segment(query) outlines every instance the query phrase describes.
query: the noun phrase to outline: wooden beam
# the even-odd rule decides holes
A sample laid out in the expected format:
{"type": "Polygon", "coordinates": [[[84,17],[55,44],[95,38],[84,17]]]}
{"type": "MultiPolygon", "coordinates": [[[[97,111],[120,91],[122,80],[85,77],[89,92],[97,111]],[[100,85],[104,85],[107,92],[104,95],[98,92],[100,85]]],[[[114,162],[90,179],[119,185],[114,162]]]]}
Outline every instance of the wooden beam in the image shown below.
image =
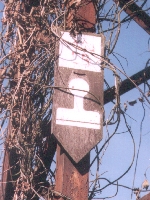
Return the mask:
{"type": "Polygon", "coordinates": [[[76,6],[75,1],[73,0],[69,0],[71,1],[66,1],[67,5],[64,6],[66,6],[68,10],[66,18],[66,29],[70,29],[69,30],[76,28],[75,29],[79,31],[90,32],[95,32],[96,14],[94,6],[91,0],[82,0],[78,2],[80,2],[79,5],[76,6]],[[76,27],[72,26],[75,24],[76,24],[76,27]]]}
{"type": "MultiPolygon", "coordinates": [[[[18,160],[18,157],[16,153],[15,149],[10,150],[10,151],[6,148],[3,162],[2,175],[1,185],[0,190],[0,200],[12,200],[14,192],[13,180],[14,181],[16,181],[18,177],[13,175],[18,174],[19,170],[19,165],[16,164],[18,160]]],[[[43,123],[42,130],[43,130],[43,134],[49,135],[45,143],[45,148],[41,153],[40,151],[40,156],[47,170],[49,170],[50,167],[52,163],[54,155],[55,155],[57,143],[55,137],[51,134],[50,133],[51,128],[51,124],[47,124],[49,125],[43,123]]],[[[41,164],[41,168],[39,168],[37,172],[38,176],[35,176],[34,178],[34,182],[41,182],[46,180],[47,175],[46,171],[44,174],[43,171],[43,167],[41,164]]],[[[40,188],[36,188],[37,190],[40,188]]],[[[8,134],[9,136],[9,131],[8,134]]]]}
{"type": "Polygon", "coordinates": [[[12,183],[10,183],[12,182],[8,183],[8,180],[11,180],[10,175],[10,170],[8,170],[9,168],[9,154],[7,150],[5,150],[5,153],[3,163],[2,174],[3,172],[2,176],[1,183],[0,199],[3,200],[7,198],[8,196],[8,200],[11,199],[11,198],[13,194],[14,193],[10,194],[12,191],[13,193],[12,187],[12,183]],[[9,187],[9,191],[8,189],[9,187]]]}
{"type": "Polygon", "coordinates": [[[63,149],[63,148],[58,145],[57,147],[57,151],[56,170],[56,179],[55,177],[56,183],[55,192],[54,194],[55,198],[61,200],[69,198],[72,200],[86,200],[88,199],[89,181],[89,176],[90,158],[90,154],[87,154],[79,163],[75,163],[63,149]],[[63,197],[64,198],[59,198],[59,197],[63,197]]]}
{"type": "MultiPolygon", "coordinates": [[[[133,3],[131,4],[124,9],[125,12],[141,27],[149,34],[150,34],[150,16],[135,3],[133,3]]],[[[114,0],[117,4],[119,1],[119,5],[121,8],[131,1],[132,0],[114,0]]]]}
{"type": "Polygon", "coordinates": [[[96,15],[95,9],[91,0],[82,0],[81,3],[81,7],[77,11],[76,17],[77,19],[77,23],[78,23],[81,30],[88,32],[95,32],[96,15]]]}
{"type": "MultiPolygon", "coordinates": [[[[134,81],[134,84],[135,82],[137,86],[141,84],[150,79],[150,66],[146,68],[131,76],[130,79],[134,81]]],[[[127,92],[135,88],[135,86],[129,79],[125,79],[127,80],[122,81],[120,87],[120,95],[122,95],[127,92]]],[[[106,104],[115,99],[115,88],[114,86],[104,91],[104,104],[106,104]]]]}
{"type": "MultiPolygon", "coordinates": [[[[88,200],[89,180],[90,157],[90,154],[87,154],[79,163],[75,163],[70,157],[64,150],[63,147],[62,147],[58,145],[57,148],[56,175],[56,184],[55,188],[56,192],[55,195],[55,199],[59,199],[63,200],[65,197],[69,197],[72,200],[88,200]],[[64,198],[58,198],[61,197],[64,196],[64,198]]],[[[79,30],[83,30],[87,32],[95,32],[95,25],[96,17],[95,19],[96,14],[93,3],[89,0],[82,0],[81,3],[82,6],[78,9],[75,16],[77,24],[77,27],[79,27],[79,30]]],[[[68,14],[68,22],[65,23],[68,24],[68,27],[71,26],[70,17],[72,17],[71,14],[68,14]]]]}
{"type": "Polygon", "coordinates": [[[141,198],[138,200],[150,200],[150,193],[141,198]]]}

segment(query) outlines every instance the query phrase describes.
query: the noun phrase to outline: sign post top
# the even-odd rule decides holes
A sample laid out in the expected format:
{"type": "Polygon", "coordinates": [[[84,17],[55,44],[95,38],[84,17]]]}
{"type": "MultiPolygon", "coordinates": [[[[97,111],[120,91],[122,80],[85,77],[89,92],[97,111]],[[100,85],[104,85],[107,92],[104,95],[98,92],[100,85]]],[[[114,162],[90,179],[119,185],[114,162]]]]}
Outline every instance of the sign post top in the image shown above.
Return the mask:
{"type": "Polygon", "coordinates": [[[62,39],[60,40],[59,55],[59,67],[65,67],[75,69],[80,69],[82,70],[99,72],[101,71],[100,63],[101,61],[100,57],[103,53],[104,49],[104,37],[103,35],[91,34],[82,34],[78,35],[78,34],[74,37],[69,34],[69,32],[63,32],[62,35],[62,39]]]}

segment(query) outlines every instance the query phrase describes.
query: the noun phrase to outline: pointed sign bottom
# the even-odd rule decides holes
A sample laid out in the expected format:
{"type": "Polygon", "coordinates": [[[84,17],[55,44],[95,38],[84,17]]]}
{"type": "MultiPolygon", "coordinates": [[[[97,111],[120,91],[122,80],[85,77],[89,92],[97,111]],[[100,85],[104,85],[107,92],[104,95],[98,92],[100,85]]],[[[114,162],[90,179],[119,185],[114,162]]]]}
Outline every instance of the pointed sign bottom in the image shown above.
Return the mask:
{"type": "Polygon", "coordinates": [[[60,127],[58,126],[56,130],[55,135],[56,137],[63,146],[64,148],[69,154],[76,163],[77,163],[98,143],[102,138],[102,134],[100,134],[100,130],[96,130],[84,128],[74,127],[64,126],[60,127]],[[66,133],[64,134],[62,136],[62,133],[66,133]]]}

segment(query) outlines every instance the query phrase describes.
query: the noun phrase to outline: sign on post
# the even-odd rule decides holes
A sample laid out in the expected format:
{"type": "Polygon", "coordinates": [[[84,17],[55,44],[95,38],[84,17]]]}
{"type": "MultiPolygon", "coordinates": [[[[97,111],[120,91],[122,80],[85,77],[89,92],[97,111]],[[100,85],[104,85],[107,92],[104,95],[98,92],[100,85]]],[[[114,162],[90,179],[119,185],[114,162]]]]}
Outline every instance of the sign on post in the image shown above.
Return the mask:
{"type": "Polygon", "coordinates": [[[105,56],[104,55],[104,37],[101,35],[84,33],[73,37],[67,32],[63,32],[59,45],[59,54],[58,63],[55,67],[54,76],[54,85],[53,104],[52,127],[52,132],[64,148],[72,158],[75,162],[79,162],[102,138],[103,122],[103,73],[101,57],[105,56]]]}

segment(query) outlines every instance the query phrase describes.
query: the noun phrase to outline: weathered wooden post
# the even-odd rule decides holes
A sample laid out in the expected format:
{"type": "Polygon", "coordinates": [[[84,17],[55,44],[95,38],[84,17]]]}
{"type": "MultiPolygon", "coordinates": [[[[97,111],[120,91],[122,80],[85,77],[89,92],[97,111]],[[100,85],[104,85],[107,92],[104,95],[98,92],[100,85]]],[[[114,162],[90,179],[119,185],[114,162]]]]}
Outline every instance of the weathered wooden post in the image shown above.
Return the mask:
{"type": "Polygon", "coordinates": [[[150,193],[146,195],[139,199],[140,200],[150,200],[150,193]]]}
{"type": "MultiPolygon", "coordinates": [[[[102,138],[103,114],[103,71],[101,67],[101,63],[100,56],[104,56],[104,39],[102,35],[98,35],[91,33],[76,34],[76,36],[72,37],[69,32],[62,32],[58,53],[59,54],[58,65],[55,69],[55,76],[54,74],[55,85],[53,101],[52,132],[58,140],[59,144],[57,148],[56,175],[56,182],[55,191],[56,199],[63,197],[73,200],[88,200],[89,180],[89,176],[90,156],[89,152],[102,138]],[[74,43],[74,46],[70,45],[74,43]]],[[[94,30],[95,18],[95,12],[92,2],[80,8],[78,12],[77,12],[79,23],[85,27],[85,30],[94,30]],[[85,24],[82,24],[83,20],[85,24]]]]}

